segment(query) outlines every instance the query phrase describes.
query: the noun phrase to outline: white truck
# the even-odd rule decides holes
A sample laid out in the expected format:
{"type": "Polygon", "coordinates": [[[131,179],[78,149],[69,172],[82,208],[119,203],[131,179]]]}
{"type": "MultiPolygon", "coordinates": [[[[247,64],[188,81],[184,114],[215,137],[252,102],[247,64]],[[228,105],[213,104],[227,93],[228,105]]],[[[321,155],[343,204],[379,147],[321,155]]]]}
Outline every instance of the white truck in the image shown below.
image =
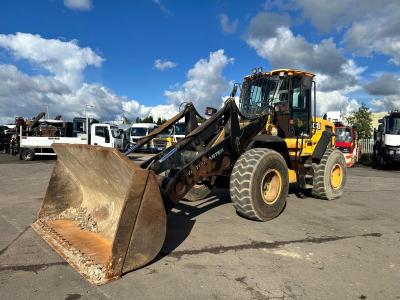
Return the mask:
{"type": "Polygon", "coordinates": [[[386,167],[388,165],[396,163],[400,163],[400,111],[391,111],[388,115],[381,119],[379,121],[378,129],[374,130],[373,160],[374,160],[377,167],[381,169],[386,167]]]}
{"type": "Polygon", "coordinates": [[[91,124],[89,138],[89,140],[86,133],[78,133],[76,137],[52,137],[30,136],[24,136],[22,133],[22,127],[21,127],[19,143],[20,152],[20,159],[28,161],[33,160],[35,156],[41,156],[56,155],[52,149],[52,145],[55,143],[82,144],[87,144],[113,148],[124,150],[124,137],[118,129],[118,127],[112,125],[99,123],[91,124]]]}
{"type": "MultiPolygon", "coordinates": [[[[130,132],[130,143],[131,145],[135,145],[138,140],[150,134],[151,131],[158,127],[157,124],[153,123],[134,123],[131,125],[130,132]]],[[[145,150],[150,151],[154,150],[153,140],[151,142],[143,147],[142,150],[147,151],[145,150]]]]}

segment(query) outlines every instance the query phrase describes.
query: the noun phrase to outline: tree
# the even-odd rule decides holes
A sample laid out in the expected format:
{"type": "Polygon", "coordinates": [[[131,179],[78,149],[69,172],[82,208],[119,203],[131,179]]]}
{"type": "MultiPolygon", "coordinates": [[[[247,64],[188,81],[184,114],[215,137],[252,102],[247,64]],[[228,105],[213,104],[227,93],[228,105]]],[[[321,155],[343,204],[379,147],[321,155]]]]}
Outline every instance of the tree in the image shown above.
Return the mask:
{"type": "Polygon", "coordinates": [[[141,121],[140,117],[136,117],[136,123],[141,123],[141,121]]]}
{"type": "Polygon", "coordinates": [[[372,113],[368,107],[364,104],[362,104],[358,111],[352,113],[350,116],[346,117],[347,122],[351,125],[353,125],[357,127],[357,131],[359,139],[368,139],[372,138],[373,129],[372,124],[372,113]]]}
{"type": "Polygon", "coordinates": [[[163,122],[162,121],[161,117],[158,118],[156,123],[158,124],[156,125],[162,125],[163,122]]]}
{"type": "Polygon", "coordinates": [[[149,117],[145,117],[142,121],[142,123],[154,123],[153,117],[151,116],[147,116],[149,117]]]}

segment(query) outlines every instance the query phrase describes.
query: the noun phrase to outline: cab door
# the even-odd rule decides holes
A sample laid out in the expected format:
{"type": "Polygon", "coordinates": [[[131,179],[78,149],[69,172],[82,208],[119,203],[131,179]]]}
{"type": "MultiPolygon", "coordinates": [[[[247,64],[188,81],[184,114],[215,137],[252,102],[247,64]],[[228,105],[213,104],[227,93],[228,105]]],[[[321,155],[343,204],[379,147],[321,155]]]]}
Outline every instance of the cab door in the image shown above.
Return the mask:
{"type": "Polygon", "coordinates": [[[110,130],[108,126],[106,125],[95,125],[97,124],[93,125],[92,130],[91,144],[106,147],[112,147],[111,142],[110,134],[110,130]]]}
{"type": "Polygon", "coordinates": [[[310,137],[311,104],[311,81],[308,85],[310,86],[305,85],[303,82],[309,78],[298,76],[294,76],[291,78],[290,101],[290,112],[291,116],[290,119],[291,135],[294,137],[310,137]]]}

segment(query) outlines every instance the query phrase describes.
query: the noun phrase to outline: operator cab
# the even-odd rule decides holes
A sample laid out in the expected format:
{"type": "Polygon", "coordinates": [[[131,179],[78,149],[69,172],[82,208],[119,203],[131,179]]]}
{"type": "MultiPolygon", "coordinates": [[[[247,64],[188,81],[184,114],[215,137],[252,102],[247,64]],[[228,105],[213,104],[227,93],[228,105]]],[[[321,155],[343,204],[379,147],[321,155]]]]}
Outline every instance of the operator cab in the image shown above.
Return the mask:
{"type": "Polygon", "coordinates": [[[268,72],[261,72],[257,71],[250,75],[245,77],[240,98],[240,111],[247,117],[252,118],[262,114],[270,113],[275,119],[273,123],[278,124],[278,135],[283,138],[298,137],[311,137],[311,131],[312,118],[311,109],[311,92],[314,74],[307,72],[297,70],[279,69],[268,72]]]}

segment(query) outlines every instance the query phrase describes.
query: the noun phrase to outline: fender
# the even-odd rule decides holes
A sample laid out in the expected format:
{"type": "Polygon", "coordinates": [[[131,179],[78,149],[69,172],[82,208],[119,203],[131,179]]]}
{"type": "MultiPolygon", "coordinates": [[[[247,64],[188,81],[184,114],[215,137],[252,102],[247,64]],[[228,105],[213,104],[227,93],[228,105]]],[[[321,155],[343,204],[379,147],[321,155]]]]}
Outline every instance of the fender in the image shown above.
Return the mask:
{"type": "Polygon", "coordinates": [[[274,136],[263,134],[262,135],[258,135],[253,138],[247,149],[258,148],[268,148],[273,150],[281,154],[285,160],[287,164],[288,168],[293,169],[293,167],[290,158],[288,149],[285,140],[281,138],[278,136],[274,136]]]}
{"type": "Polygon", "coordinates": [[[312,154],[312,159],[315,160],[320,161],[322,158],[325,152],[327,147],[331,140],[334,135],[332,132],[328,131],[324,131],[321,136],[321,137],[316,146],[312,154]]]}

